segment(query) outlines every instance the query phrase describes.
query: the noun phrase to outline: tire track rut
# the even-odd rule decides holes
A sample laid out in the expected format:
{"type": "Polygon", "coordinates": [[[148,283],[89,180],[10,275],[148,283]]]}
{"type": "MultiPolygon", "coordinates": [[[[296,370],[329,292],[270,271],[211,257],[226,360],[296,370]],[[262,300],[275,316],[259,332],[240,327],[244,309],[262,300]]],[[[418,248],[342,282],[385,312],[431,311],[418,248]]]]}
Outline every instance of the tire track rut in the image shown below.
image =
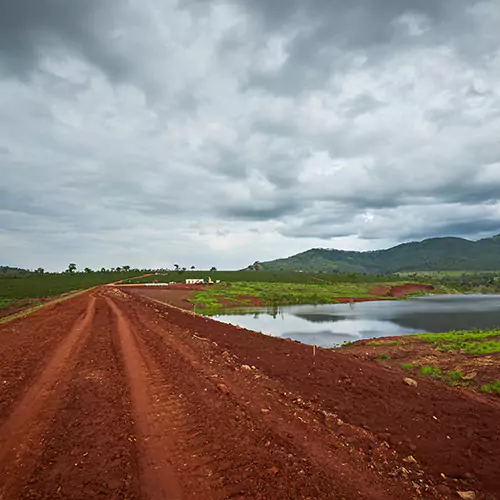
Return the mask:
{"type": "Polygon", "coordinates": [[[29,470],[40,447],[40,443],[37,439],[41,433],[44,426],[50,423],[50,417],[57,409],[60,399],[60,394],[67,388],[62,380],[68,368],[70,358],[74,356],[90,333],[90,329],[95,311],[95,298],[90,295],[85,313],[76,321],[68,334],[59,345],[37,378],[17,404],[7,419],[0,427],[0,468],[3,472],[0,478],[0,498],[12,498],[9,493],[9,489],[14,487],[15,483],[22,482],[22,478],[29,470]]]}
{"type": "Polygon", "coordinates": [[[107,298],[107,303],[116,316],[116,328],[120,341],[129,382],[132,402],[136,420],[137,435],[139,440],[138,446],[141,451],[141,467],[145,492],[149,499],[168,500],[182,499],[182,493],[175,474],[169,461],[169,450],[172,446],[166,433],[164,421],[172,414],[171,402],[166,398],[160,381],[154,380],[158,378],[155,368],[150,361],[145,359],[138,347],[136,338],[125,316],[111,298],[107,298]]]}

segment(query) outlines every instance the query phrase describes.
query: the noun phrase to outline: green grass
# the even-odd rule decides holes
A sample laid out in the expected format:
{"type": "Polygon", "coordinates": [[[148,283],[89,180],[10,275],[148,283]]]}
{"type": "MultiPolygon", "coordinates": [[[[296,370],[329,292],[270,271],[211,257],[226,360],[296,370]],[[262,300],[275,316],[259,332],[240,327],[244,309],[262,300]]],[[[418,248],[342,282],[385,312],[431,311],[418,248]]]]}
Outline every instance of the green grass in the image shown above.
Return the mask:
{"type": "Polygon", "coordinates": [[[92,273],[56,274],[31,275],[26,277],[12,278],[0,278],[0,308],[4,308],[8,307],[19,300],[33,298],[47,298],[56,296],[65,293],[77,290],[90,288],[94,286],[114,282],[134,275],[137,273],[109,272],[102,273],[98,272],[92,273]]]}
{"type": "Polygon", "coordinates": [[[380,283],[392,285],[405,281],[394,275],[377,275],[333,273],[329,274],[325,273],[310,273],[290,271],[219,271],[198,270],[182,272],[171,271],[138,279],[125,281],[125,283],[150,283],[156,280],[159,282],[183,282],[187,279],[196,279],[201,278],[205,279],[210,276],[214,280],[219,280],[224,282],[277,283],[320,284],[329,284],[344,283],[349,284],[364,283],[368,283],[373,286],[380,283]]]}
{"type": "Polygon", "coordinates": [[[434,344],[439,349],[444,351],[453,350],[462,351],[471,354],[490,354],[500,352],[500,330],[496,329],[494,330],[487,330],[453,331],[445,333],[435,334],[428,334],[430,333],[412,335],[412,337],[421,339],[434,344]]]}
{"type": "Polygon", "coordinates": [[[311,283],[307,284],[297,283],[269,282],[235,282],[230,284],[223,283],[206,287],[203,291],[196,291],[192,300],[197,307],[202,307],[210,313],[225,309],[220,300],[230,301],[240,306],[250,305],[249,301],[242,300],[241,297],[251,297],[260,299],[267,306],[274,307],[282,305],[335,303],[335,298],[344,297],[371,297],[369,292],[373,287],[373,283],[311,283]]]}
{"type": "Polygon", "coordinates": [[[0,309],[4,309],[14,304],[17,300],[18,299],[4,298],[0,297],[0,309]]]}
{"type": "Polygon", "coordinates": [[[485,384],[481,386],[481,391],[488,393],[496,393],[500,394],[500,380],[496,380],[488,384],[485,384]]]}
{"type": "Polygon", "coordinates": [[[421,367],[421,374],[428,377],[435,379],[441,379],[442,377],[442,373],[441,369],[437,366],[432,366],[426,365],[421,367]]]}
{"type": "Polygon", "coordinates": [[[376,341],[372,341],[367,343],[368,346],[393,346],[400,345],[404,342],[400,339],[398,340],[388,340],[376,341]]]}
{"type": "Polygon", "coordinates": [[[400,365],[402,369],[410,373],[414,373],[413,372],[415,365],[414,365],[410,363],[405,363],[400,365]]]}
{"type": "Polygon", "coordinates": [[[378,358],[380,361],[387,360],[391,359],[389,355],[386,353],[382,353],[378,358]]]}
{"type": "Polygon", "coordinates": [[[483,275],[485,274],[500,275],[500,271],[482,271],[460,270],[445,270],[443,271],[418,271],[400,272],[396,273],[398,276],[406,278],[416,277],[421,278],[425,278],[429,277],[432,278],[455,277],[459,277],[464,275],[469,276],[483,275]]]}
{"type": "Polygon", "coordinates": [[[463,379],[465,375],[460,371],[458,369],[447,374],[447,378],[450,380],[461,380],[463,379]]]}

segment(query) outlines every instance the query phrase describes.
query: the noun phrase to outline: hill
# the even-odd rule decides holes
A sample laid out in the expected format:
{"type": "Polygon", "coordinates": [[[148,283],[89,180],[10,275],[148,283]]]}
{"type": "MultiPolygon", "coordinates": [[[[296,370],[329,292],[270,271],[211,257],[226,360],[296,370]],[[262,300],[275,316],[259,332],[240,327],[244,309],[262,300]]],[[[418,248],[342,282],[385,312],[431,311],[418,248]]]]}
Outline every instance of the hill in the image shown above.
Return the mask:
{"type": "Polygon", "coordinates": [[[309,250],[290,257],[267,262],[259,263],[260,269],[268,271],[275,271],[282,270],[291,271],[360,273],[381,274],[414,271],[432,271],[465,270],[481,271],[500,270],[500,234],[494,237],[475,241],[455,237],[433,238],[417,242],[406,243],[384,250],[361,252],[318,248],[309,250]]]}

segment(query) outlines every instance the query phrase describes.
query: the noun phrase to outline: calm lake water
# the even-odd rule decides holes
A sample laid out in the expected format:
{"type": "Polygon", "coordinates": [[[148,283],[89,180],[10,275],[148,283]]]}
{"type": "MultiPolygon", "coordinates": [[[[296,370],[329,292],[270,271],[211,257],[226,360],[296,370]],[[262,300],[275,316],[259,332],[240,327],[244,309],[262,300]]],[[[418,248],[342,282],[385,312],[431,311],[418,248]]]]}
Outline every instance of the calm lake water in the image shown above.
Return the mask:
{"type": "Polygon", "coordinates": [[[500,295],[444,295],[423,297],[402,301],[383,301],[341,304],[287,306],[281,307],[277,313],[264,309],[259,310],[253,309],[236,314],[213,316],[217,320],[275,336],[297,340],[304,343],[327,347],[340,346],[343,342],[363,339],[426,332],[441,332],[479,328],[490,329],[500,326],[500,295]]]}

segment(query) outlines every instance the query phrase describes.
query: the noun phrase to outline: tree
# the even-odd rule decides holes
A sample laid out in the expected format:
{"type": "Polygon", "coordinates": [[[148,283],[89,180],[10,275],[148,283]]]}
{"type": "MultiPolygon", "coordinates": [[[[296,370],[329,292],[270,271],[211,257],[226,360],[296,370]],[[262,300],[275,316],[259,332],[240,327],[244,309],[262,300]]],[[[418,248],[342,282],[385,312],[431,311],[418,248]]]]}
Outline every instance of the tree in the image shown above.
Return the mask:
{"type": "Polygon", "coordinates": [[[87,267],[84,269],[84,272],[88,274],[92,272],[92,269],[91,269],[87,267]]]}
{"type": "Polygon", "coordinates": [[[100,271],[101,273],[105,273],[106,271],[106,270],[103,266],[100,271]]]}
{"type": "Polygon", "coordinates": [[[45,272],[44,268],[40,267],[34,271],[38,274],[44,274],[45,272]]]}
{"type": "Polygon", "coordinates": [[[211,268],[210,271],[211,272],[216,272],[217,270],[217,269],[215,266],[211,268]]]}
{"type": "Polygon", "coordinates": [[[126,265],[127,266],[122,266],[123,271],[125,272],[129,272],[130,270],[130,266],[126,265]]]}
{"type": "Polygon", "coordinates": [[[122,270],[122,268],[121,267],[117,267],[116,270],[116,272],[121,272],[122,270]]]}
{"type": "Polygon", "coordinates": [[[195,270],[195,266],[193,266],[195,265],[191,266],[190,270],[191,268],[191,270],[195,270]]]}
{"type": "Polygon", "coordinates": [[[76,272],[77,268],[76,264],[74,263],[70,263],[68,266],[68,270],[67,268],[66,272],[72,274],[76,272]]]}

